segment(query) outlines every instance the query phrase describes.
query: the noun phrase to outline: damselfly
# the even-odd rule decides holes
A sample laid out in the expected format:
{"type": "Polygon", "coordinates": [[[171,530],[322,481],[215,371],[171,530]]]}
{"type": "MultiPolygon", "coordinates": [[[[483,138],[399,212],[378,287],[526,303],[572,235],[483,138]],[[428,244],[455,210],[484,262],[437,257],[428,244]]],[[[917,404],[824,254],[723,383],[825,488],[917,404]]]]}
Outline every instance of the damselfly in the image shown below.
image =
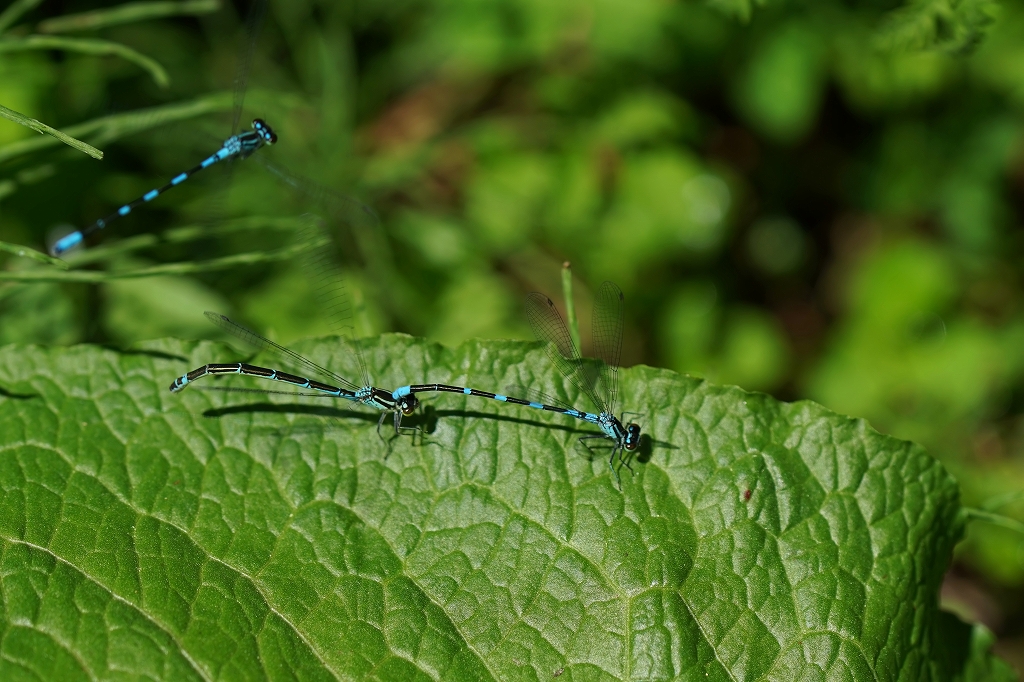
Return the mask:
{"type": "Polygon", "coordinates": [[[266,338],[218,313],[206,312],[206,317],[223,330],[258,349],[274,351],[282,358],[330,382],[323,382],[275,369],[240,363],[213,363],[202,366],[179,377],[170,386],[171,392],[177,392],[207,375],[238,374],[287,383],[300,388],[315,391],[316,395],[331,396],[359,403],[382,412],[377,426],[378,434],[387,414],[393,414],[395,434],[400,434],[402,417],[411,416],[420,403],[414,395],[401,395],[372,385],[366,363],[354,331],[353,308],[346,283],[334,259],[333,241],[319,216],[308,215],[308,228],[299,231],[297,237],[307,246],[302,264],[305,276],[310,282],[323,319],[344,339],[343,343],[350,347],[359,365],[362,383],[358,384],[266,338]]]}
{"type": "Polygon", "coordinates": [[[175,176],[163,186],[153,189],[85,228],[73,231],[56,240],[49,249],[56,257],[83,243],[88,236],[104,228],[117,218],[129,215],[139,206],[152,201],[168,190],[182,184],[199,171],[221,162],[254,157],[275,176],[303,194],[306,200],[327,208],[334,217],[344,216],[344,221],[360,230],[377,226],[377,218],[373,211],[357,200],[327,189],[299,176],[255,153],[264,146],[276,144],[277,135],[265,121],[258,118],[253,121],[251,131],[238,132],[250,69],[258,37],[266,12],[267,0],[255,0],[248,15],[245,36],[238,60],[238,68],[234,86],[234,97],[231,135],[221,143],[220,148],[194,167],[175,176]]]}
{"type": "Polygon", "coordinates": [[[207,311],[205,316],[223,330],[259,349],[268,349],[306,368],[315,374],[333,381],[337,386],[274,369],[242,363],[210,363],[189,372],[174,380],[170,386],[170,391],[176,393],[205,376],[224,374],[238,374],[287,383],[298,388],[315,391],[319,394],[341,398],[381,411],[377,426],[378,435],[383,438],[379,430],[388,414],[393,414],[395,434],[400,434],[402,416],[412,416],[419,403],[415,395],[396,396],[394,392],[390,392],[371,385],[360,354],[358,357],[363,368],[363,386],[358,385],[293,351],[273,342],[220,314],[207,311]]]}
{"type": "MultiPolygon", "coordinates": [[[[633,422],[622,423],[628,413],[622,413],[622,420],[614,415],[618,389],[618,372],[623,330],[623,293],[614,283],[604,281],[594,302],[593,325],[593,343],[596,354],[604,362],[597,368],[586,365],[562,318],[549,297],[539,293],[531,293],[527,299],[527,315],[536,337],[543,342],[550,359],[561,374],[571,381],[597,408],[597,413],[580,410],[563,403],[558,405],[460,386],[441,384],[420,384],[404,386],[394,391],[393,398],[397,399],[425,392],[448,392],[487,398],[499,401],[568,415],[597,426],[603,434],[580,437],[579,442],[592,451],[586,440],[610,439],[612,449],[608,464],[617,480],[623,464],[632,471],[631,460],[641,441],[641,427],[633,422]]],[[[551,402],[560,402],[543,396],[551,402]]]]}

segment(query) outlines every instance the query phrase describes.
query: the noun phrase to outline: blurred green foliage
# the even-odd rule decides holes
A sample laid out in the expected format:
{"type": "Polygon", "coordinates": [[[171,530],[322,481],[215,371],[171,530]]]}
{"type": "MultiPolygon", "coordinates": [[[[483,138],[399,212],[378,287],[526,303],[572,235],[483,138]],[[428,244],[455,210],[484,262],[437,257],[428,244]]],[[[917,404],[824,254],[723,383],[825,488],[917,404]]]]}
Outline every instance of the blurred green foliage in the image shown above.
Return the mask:
{"type": "MultiPolygon", "coordinates": [[[[345,230],[340,213],[331,219],[351,245],[348,272],[361,293],[362,331],[400,330],[451,343],[472,337],[527,337],[520,301],[527,290],[558,291],[561,261],[573,262],[583,329],[588,329],[589,286],[611,278],[625,290],[630,310],[625,364],[647,362],[791,398],[808,397],[928,447],[959,475],[969,505],[1024,487],[1024,331],[1021,213],[1024,209],[1024,3],[981,0],[850,1],[740,0],[397,0],[387,3],[273,0],[253,60],[243,121],[259,115],[274,125],[281,142],[262,153],[323,185],[358,196],[380,213],[380,230],[345,230]]],[[[41,249],[57,224],[85,225],[200,160],[229,133],[231,88],[245,8],[228,6],[209,14],[95,25],[71,36],[119,43],[155,61],[170,77],[165,89],[136,61],[59,49],[0,52],[0,104],[80,135],[107,152],[102,163],[55,144],[24,145],[34,132],[0,120],[0,239],[41,249]],[[182,103],[172,116],[134,111],[182,103]]],[[[76,283],[0,283],[0,341],[125,343],[161,335],[204,336],[203,308],[233,312],[282,341],[327,331],[310,302],[309,284],[292,261],[274,260],[171,277],[76,283]]],[[[249,160],[228,169],[214,167],[107,230],[103,242],[238,216],[292,215],[319,208],[249,160]]],[[[159,241],[80,268],[130,268],[275,250],[284,244],[281,231],[254,229],[184,242],[159,241]]],[[[962,560],[1008,589],[1024,585],[1020,538],[976,524],[962,560]]],[[[32,35],[41,20],[97,8],[93,1],[41,5],[9,30],[10,39],[32,35]]],[[[7,273],[54,267],[3,253],[7,273]]]]}

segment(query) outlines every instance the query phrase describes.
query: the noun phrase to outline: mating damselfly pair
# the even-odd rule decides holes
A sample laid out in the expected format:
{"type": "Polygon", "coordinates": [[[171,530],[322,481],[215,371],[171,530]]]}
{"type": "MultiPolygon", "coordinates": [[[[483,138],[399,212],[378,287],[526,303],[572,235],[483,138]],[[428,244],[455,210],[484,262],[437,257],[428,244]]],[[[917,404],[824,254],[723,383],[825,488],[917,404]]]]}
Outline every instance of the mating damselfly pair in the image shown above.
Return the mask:
{"type": "Polygon", "coordinates": [[[587,441],[600,440],[610,441],[609,466],[617,481],[622,465],[632,470],[631,461],[641,442],[641,425],[614,414],[618,388],[618,365],[621,349],[623,326],[623,294],[615,284],[606,281],[599,290],[594,304],[593,327],[594,349],[602,362],[597,368],[584,361],[563,319],[550,298],[535,292],[527,298],[527,316],[536,337],[543,342],[550,359],[560,373],[597,407],[597,412],[581,410],[563,402],[533,391],[537,400],[463,386],[438,383],[409,384],[390,391],[371,384],[361,355],[358,360],[363,370],[362,385],[353,382],[217,313],[207,312],[206,316],[217,326],[257,348],[275,352],[282,358],[326,380],[321,381],[275,369],[242,363],[210,363],[191,371],[172,381],[170,391],[177,392],[207,375],[235,374],[282,382],[323,395],[358,403],[381,412],[377,425],[378,436],[385,419],[392,414],[395,434],[400,436],[402,418],[413,414],[419,404],[418,394],[427,393],[451,393],[484,398],[566,415],[597,426],[601,433],[579,437],[579,442],[593,453],[587,441]]]}

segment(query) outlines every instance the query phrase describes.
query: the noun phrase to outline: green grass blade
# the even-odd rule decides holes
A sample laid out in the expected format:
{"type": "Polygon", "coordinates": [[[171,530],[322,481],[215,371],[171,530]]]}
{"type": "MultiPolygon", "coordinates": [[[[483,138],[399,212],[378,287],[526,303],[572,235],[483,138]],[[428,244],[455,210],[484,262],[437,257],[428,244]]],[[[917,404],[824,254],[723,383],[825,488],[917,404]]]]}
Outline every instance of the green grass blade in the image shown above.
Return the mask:
{"type": "MultiPolygon", "coordinates": [[[[93,143],[102,145],[114,140],[172,122],[190,119],[217,111],[230,110],[233,105],[233,93],[224,92],[210,94],[194,100],[116,114],[67,127],[67,134],[77,137],[90,137],[93,143]]],[[[26,140],[22,140],[0,147],[0,164],[19,156],[40,151],[59,142],[50,138],[32,138],[26,140]]]]}
{"type": "Polygon", "coordinates": [[[73,270],[62,272],[55,272],[43,269],[9,272],[0,272],[0,281],[33,282],[52,282],[97,283],[119,279],[132,279],[172,275],[185,275],[290,259],[309,248],[307,244],[300,244],[273,251],[245,253],[204,261],[173,263],[113,272],[97,270],[73,270]]]}
{"type": "Polygon", "coordinates": [[[1024,491],[1010,491],[1008,492],[994,496],[984,501],[980,508],[985,511],[992,512],[1002,507],[1009,505],[1018,503],[1024,500],[1024,491]]]}
{"type": "Polygon", "coordinates": [[[571,339],[577,349],[582,349],[578,321],[575,309],[572,285],[572,273],[570,261],[563,262],[562,273],[562,282],[563,296],[565,304],[567,322],[571,339]]]}
{"type": "Polygon", "coordinates": [[[14,0],[0,15],[0,34],[5,31],[24,14],[41,4],[42,0],[14,0]]]}
{"type": "Polygon", "coordinates": [[[58,36],[30,35],[20,38],[8,38],[0,41],[0,52],[6,52],[30,50],[61,50],[96,56],[115,56],[135,64],[149,73],[159,87],[166,88],[169,84],[169,77],[163,67],[154,60],[125,45],[99,39],[71,38],[58,36]]]}
{"type": "Polygon", "coordinates": [[[143,21],[174,16],[208,14],[220,9],[220,0],[193,0],[182,2],[161,1],[128,3],[112,8],[67,15],[45,20],[39,24],[38,31],[45,33],[61,33],[97,29],[143,21]]]}
{"type": "Polygon", "coordinates": [[[158,234],[142,234],[119,239],[71,254],[66,260],[73,267],[77,268],[87,264],[101,262],[162,244],[182,244],[212,237],[253,230],[294,231],[303,224],[299,218],[258,216],[250,216],[212,225],[193,225],[177,227],[158,234]]]}
{"type": "Polygon", "coordinates": [[[40,133],[48,135],[63,143],[87,154],[97,159],[103,159],[103,152],[90,145],[34,119],[0,105],[0,116],[30,128],[40,133]]]}
{"type": "Polygon", "coordinates": [[[987,522],[991,524],[1011,530],[1024,536],[1024,523],[1006,515],[995,513],[979,508],[972,508],[968,507],[963,510],[967,519],[987,522]]]}
{"type": "Polygon", "coordinates": [[[28,258],[51,265],[55,266],[63,270],[67,270],[69,266],[66,262],[48,255],[24,246],[0,241],[0,251],[10,253],[20,257],[28,258]]]}

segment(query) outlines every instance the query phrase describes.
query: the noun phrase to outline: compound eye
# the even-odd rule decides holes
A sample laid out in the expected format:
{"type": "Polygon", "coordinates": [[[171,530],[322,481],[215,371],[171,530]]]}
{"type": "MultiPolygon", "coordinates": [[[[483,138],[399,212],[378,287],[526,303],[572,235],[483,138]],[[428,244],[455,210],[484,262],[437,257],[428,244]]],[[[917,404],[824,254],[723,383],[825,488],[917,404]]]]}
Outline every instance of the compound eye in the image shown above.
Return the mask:
{"type": "Polygon", "coordinates": [[[637,449],[639,447],[641,430],[638,424],[632,423],[627,426],[627,437],[624,445],[625,449],[632,451],[637,449]]]}
{"type": "Polygon", "coordinates": [[[258,118],[253,120],[252,125],[255,132],[263,139],[265,143],[271,145],[275,144],[277,140],[277,136],[265,122],[261,119],[258,118]]]}

